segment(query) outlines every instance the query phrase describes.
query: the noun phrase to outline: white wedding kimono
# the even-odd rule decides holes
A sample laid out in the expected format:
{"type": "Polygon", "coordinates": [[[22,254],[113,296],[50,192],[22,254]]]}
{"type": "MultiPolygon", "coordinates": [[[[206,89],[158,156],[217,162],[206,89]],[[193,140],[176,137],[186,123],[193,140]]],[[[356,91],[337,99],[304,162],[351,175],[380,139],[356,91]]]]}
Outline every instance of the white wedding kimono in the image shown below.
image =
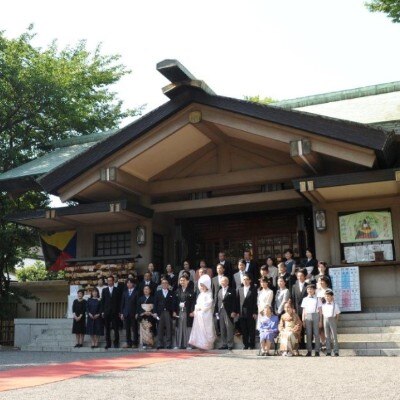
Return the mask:
{"type": "Polygon", "coordinates": [[[200,293],[197,299],[195,308],[193,325],[188,344],[200,349],[207,350],[213,349],[216,337],[213,316],[214,307],[212,295],[210,291],[200,293]]]}

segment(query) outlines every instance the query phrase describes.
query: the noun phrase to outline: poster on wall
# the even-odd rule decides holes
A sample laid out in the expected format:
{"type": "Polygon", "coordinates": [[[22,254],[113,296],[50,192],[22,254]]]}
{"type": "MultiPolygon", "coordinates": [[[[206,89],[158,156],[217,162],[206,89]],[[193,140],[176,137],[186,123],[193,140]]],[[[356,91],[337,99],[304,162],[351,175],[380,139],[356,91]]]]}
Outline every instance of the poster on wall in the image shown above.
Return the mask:
{"type": "Polygon", "coordinates": [[[349,267],[333,267],[328,270],[332,281],[332,289],[334,293],[335,299],[339,307],[342,312],[354,312],[361,311],[361,296],[360,291],[359,266],[353,266],[349,267]]]}
{"type": "Polygon", "coordinates": [[[353,213],[339,216],[340,240],[342,244],[347,243],[357,243],[364,242],[393,240],[391,212],[389,211],[363,211],[361,212],[353,213]]]}
{"type": "Polygon", "coordinates": [[[347,263],[366,262],[372,262],[376,261],[376,252],[383,252],[383,260],[388,261],[394,260],[393,246],[391,242],[387,242],[377,243],[360,243],[352,245],[344,245],[344,258],[347,263]]]}

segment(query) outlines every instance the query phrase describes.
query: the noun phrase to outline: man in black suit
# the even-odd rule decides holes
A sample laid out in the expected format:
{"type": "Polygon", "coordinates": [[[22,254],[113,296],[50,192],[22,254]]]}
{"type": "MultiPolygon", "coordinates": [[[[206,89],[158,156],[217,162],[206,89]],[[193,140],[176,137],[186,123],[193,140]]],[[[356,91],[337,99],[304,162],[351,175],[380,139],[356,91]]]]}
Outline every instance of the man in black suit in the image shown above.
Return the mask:
{"type": "Polygon", "coordinates": [[[233,277],[234,272],[232,264],[229,260],[226,259],[226,256],[224,251],[220,251],[218,255],[218,262],[217,266],[221,264],[224,268],[224,275],[228,277],[231,282],[233,277]]]}
{"type": "Polygon", "coordinates": [[[223,277],[226,276],[225,273],[225,269],[223,265],[222,264],[218,264],[216,267],[216,269],[217,275],[212,278],[211,282],[212,286],[213,298],[216,299],[217,295],[218,292],[221,286],[220,282],[223,277]]]}
{"type": "Polygon", "coordinates": [[[234,345],[234,319],[236,316],[236,309],[237,305],[236,294],[234,290],[229,287],[229,279],[226,277],[222,277],[220,282],[221,286],[216,296],[215,301],[215,315],[219,320],[222,344],[219,350],[226,350],[224,349],[232,350],[234,345]]]}
{"type": "Polygon", "coordinates": [[[123,347],[125,348],[131,347],[136,348],[138,345],[138,325],[135,316],[137,308],[138,293],[138,289],[136,286],[136,281],[133,279],[128,279],[126,283],[127,287],[122,295],[121,302],[121,307],[120,316],[121,320],[125,323],[126,335],[127,344],[123,347]],[[133,334],[133,340],[131,339],[133,334]]]}
{"type": "Polygon", "coordinates": [[[157,289],[157,284],[152,281],[151,278],[151,274],[150,272],[146,272],[144,275],[143,281],[139,283],[139,297],[142,296],[143,296],[143,288],[148,285],[151,290],[151,295],[154,296],[155,296],[157,289]]]}
{"type": "Polygon", "coordinates": [[[303,311],[301,305],[304,297],[307,297],[307,282],[305,282],[306,276],[305,271],[300,269],[297,273],[297,279],[296,283],[292,286],[291,295],[293,307],[294,307],[296,312],[300,318],[301,320],[303,311]]]}
{"type": "Polygon", "coordinates": [[[115,330],[114,331],[114,347],[117,348],[119,347],[119,320],[120,302],[121,296],[119,290],[119,288],[114,286],[114,277],[110,275],[107,279],[107,287],[102,290],[101,302],[102,304],[102,315],[104,319],[106,335],[106,344],[105,349],[111,348],[111,329],[115,330]]]}
{"type": "Polygon", "coordinates": [[[155,295],[155,302],[154,309],[155,314],[157,314],[156,318],[159,319],[157,333],[158,331],[158,344],[157,349],[161,349],[164,348],[164,331],[166,336],[166,343],[167,349],[172,349],[172,313],[174,312],[175,306],[173,292],[169,288],[169,283],[167,279],[163,278],[161,282],[162,290],[157,291],[155,295]]]}
{"type": "Polygon", "coordinates": [[[169,281],[170,289],[174,291],[177,289],[178,283],[178,279],[177,275],[174,274],[173,268],[171,264],[167,264],[165,278],[169,281]]]}
{"type": "Polygon", "coordinates": [[[237,290],[237,309],[239,313],[239,320],[241,329],[243,344],[245,350],[255,348],[255,333],[257,314],[257,290],[251,283],[251,278],[248,274],[243,277],[243,286],[237,290]]]}
{"type": "Polygon", "coordinates": [[[254,283],[258,281],[259,275],[259,270],[256,262],[250,259],[250,251],[245,249],[244,254],[245,268],[245,272],[252,278],[253,282],[254,283]]]}

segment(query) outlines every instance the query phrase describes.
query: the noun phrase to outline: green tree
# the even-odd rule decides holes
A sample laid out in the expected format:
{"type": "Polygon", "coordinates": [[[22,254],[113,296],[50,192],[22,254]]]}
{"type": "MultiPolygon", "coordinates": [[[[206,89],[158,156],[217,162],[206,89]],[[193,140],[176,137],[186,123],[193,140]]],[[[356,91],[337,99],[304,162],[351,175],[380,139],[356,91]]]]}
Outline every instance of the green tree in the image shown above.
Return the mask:
{"type": "Polygon", "coordinates": [[[381,12],[386,13],[388,17],[392,19],[393,22],[398,23],[400,22],[400,0],[374,0],[365,3],[366,7],[372,12],[381,12]]]}
{"type": "Polygon", "coordinates": [[[48,279],[48,272],[46,268],[44,263],[40,261],[36,261],[33,265],[23,267],[16,270],[16,275],[19,281],[25,282],[28,281],[43,281],[48,279]]]}
{"type": "MultiPolygon", "coordinates": [[[[31,25],[27,31],[16,38],[7,38],[4,32],[0,32],[0,173],[16,167],[44,153],[46,146],[50,141],[116,128],[124,118],[140,114],[141,108],[124,110],[121,101],[110,87],[131,71],[119,63],[119,55],[102,55],[100,45],[92,52],[86,49],[86,41],[80,41],[76,46],[59,49],[55,40],[46,48],[38,48],[32,44],[35,34],[31,25]]],[[[27,192],[17,198],[12,198],[4,192],[0,193],[0,310],[6,301],[12,301],[8,273],[24,258],[29,257],[31,248],[38,243],[38,235],[31,229],[8,223],[5,216],[15,212],[47,207],[49,203],[48,195],[40,192],[27,192]]]]}
{"type": "Polygon", "coordinates": [[[264,104],[264,105],[267,104],[275,102],[276,100],[270,97],[267,97],[261,98],[260,95],[255,95],[257,96],[244,96],[244,100],[257,103],[264,104]]]}

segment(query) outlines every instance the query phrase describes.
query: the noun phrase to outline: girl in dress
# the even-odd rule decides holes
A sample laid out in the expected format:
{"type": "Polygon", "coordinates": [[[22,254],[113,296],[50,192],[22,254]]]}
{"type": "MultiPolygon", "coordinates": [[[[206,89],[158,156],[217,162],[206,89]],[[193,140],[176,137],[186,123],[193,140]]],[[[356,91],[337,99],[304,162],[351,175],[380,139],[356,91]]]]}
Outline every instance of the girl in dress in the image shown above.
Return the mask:
{"type": "Polygon", "coordinates": [[[283,353],[282,352],[282,356],[292,356],[295,351],[298,355],[298,345],[299,345],[302,326],[302,322],[290,303],[291,302],[287,302],[284,308],[286,313],[282,315],[279,325],[280,339],[280,349],[283,353]]]}
{"type": "Polygon", "coordinates": [[[91,297],[87,301],[87,313],[86,334],[90,335],[92,343],[91,349],[98,348],[99,336],[104,336],[104,325],[103,320],[101,316],[101,302],[99,290],[96,286],[91,293],[91,297]]]}
{"type": "Polygon", "coordinates": [[[154,306],[154,299],[151,295],[151,291],[150,287],[146,285],[143,289],[143,296],[139,298],[138,302],[137,311],[137,318],[139,322],[139,326],[140,342],[143,349],[147,349],[147,347],[152,347],[154,344],[154,329],[156,321],[155,320],[155,316],[153,312],[154,306]]]}
{"type": "Polygon", "coordinates": [[[84,289],[79,289],[77,293],[78,298],[74,300],[72,307],[73,317],[73,322],[72,333],[76,335],[76,345],[73,347],[79,348],[83,346],[84,337],[85,333],[85,324],[86,304],[86,300],[83,299],[84,293],[84,289]]]}
{"type": "Polygon", "coordinates": [[[271,345],[274,341],[278,334],[278,328],[279,320],[277,316],[272,314],[272,308],[270,305],[266,305],[259,315],[259,322],[260,340],[261,356],[270,356],[269,350],[270,352],[271,345]]]}
{"type": "Polygon", "coordinates": [[[198,282],[200,294],[197,299],[195,307],[193,327],[189,339],[189,345],[204,350],[208,350],[213,349],[214,343],[216,336],[213,318],[213,311],[214,307],[212,294],[211,291],[211,278],[206,274],[200,277],[198,282]]]}
{"type": "MultiPolygon", "coordinates": [[[[263,277],[260,279],[260,283],[261,287],[258,293],[257,300],[258,314],[259,316],[261,312],[263,312],[266,306],[272,306],[273,298],[274,300],[274,295],[273,290],[270,289],[270,279],[267,277],[263,277]]],[[[256,329],[259,330],[259,319],[258,317],[256,329]]]]}

